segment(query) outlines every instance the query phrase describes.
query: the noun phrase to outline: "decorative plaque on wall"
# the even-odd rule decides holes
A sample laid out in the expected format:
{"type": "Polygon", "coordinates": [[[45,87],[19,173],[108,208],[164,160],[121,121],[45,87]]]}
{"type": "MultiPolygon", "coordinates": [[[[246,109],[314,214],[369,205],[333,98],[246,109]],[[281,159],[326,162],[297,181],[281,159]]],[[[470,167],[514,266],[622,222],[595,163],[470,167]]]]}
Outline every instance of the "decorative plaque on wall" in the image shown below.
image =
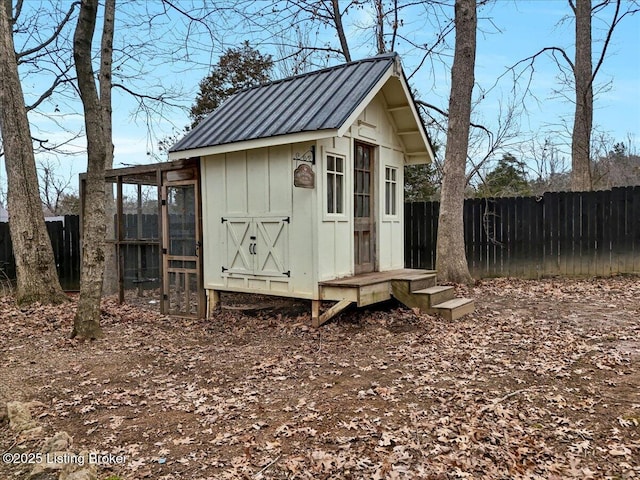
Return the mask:
{"type": "Polygon", "coordinates": [[[310,166],[306,164],[300,164],[294,171],[294,187],[308,188],[313,189],[315,186],[315,174],[310,166]]]}

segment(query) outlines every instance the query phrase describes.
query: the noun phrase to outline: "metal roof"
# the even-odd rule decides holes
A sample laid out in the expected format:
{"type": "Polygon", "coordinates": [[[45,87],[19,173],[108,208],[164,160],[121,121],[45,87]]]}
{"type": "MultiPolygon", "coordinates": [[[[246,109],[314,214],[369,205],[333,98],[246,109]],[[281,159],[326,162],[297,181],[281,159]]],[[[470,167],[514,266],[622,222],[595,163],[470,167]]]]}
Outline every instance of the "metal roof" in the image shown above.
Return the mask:
{"type": "Polygon", "coordinates": [[[340,128],[397,59],[397,54],[390,53],[276,81],[242,91],[232,96],[171,148],[169,152],[176,152],[290,134],[340,128]]]}

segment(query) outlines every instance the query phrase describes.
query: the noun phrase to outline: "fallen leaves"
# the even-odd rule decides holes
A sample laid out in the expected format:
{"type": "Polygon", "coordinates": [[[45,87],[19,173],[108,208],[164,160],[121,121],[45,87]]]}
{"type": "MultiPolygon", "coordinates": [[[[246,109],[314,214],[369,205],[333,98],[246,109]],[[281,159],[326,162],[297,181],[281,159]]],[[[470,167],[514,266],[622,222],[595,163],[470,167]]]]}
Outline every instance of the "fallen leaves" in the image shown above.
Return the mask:
{"type": "MultiPolygon", "coordinates": [[[[213,321],[174,320],[128,305],[120,306],[110,299],[105,302],[103,324],[107,338],[88,345],[64,338],[72,318],[69,307],[36,307],[22,312],[7,298],[0,299],[4,333],[0,346],[7,367],[0,374],[0,397],[6,384],[26,398],[41,401],[40,421],[54,429],[69,431],[83,448],[128,456],[121,475],[126,478],[187,479],[284,479],[347,478],[359,479],[540,478],[635,478],[640,476],[640,325],[638,311],[640,281],[634,277],[576,281],[554,279],[537,282],[501,279],[486,281],[464,294],[477,299],[477,313],[454,322],[389,307],[351,312],[317,330],[308,328],[309,314],[281,312],[279,319],[263,312],[250,317],[238,310],[223,311],[213,321]]],[[[0,426],[0,450],[16,440],[0,426]]],[[[16,474],[0,463],[0,473],[9,478],[16,474]]]]}

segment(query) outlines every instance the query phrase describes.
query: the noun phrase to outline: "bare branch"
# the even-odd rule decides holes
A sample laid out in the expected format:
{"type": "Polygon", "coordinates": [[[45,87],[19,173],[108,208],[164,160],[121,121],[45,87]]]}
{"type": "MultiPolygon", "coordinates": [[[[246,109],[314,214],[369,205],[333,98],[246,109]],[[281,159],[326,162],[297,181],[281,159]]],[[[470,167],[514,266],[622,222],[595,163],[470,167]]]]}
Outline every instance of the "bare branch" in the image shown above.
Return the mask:
{"type": "Polygon", "coordinates": [[[111,86],[114,88],[118,88],[139,99],[151,100],[165,104],[170,106],[182,108],[182,105],[178,103],[173,103],[169,101],[170,97],[166,92],[156,95],[145,94],[138,92],[134,91],[133,89],[129,88],[122,84],[115,83],[111,86]]]}
{"type": "MultiPolygon", "coordinates": [[[[628,15],[633,15],[640,11],[640,8],[627,10],[626,12],[620,15],[621,0],[616,0],[616,8],[610,25],[607,32],[602,51],[592,75],[592,85],[603,63],[614,31],[617,26],[622,20],[622,19],[628,15]]],[[[595,6],[592,10],[595,10],[595,6]]]]}
{"type": "MultiPolygon", "coordinates": [[[[421,100],[416,100],[416,103],[424,107],[435,111],[446,118],[448,118],[448,113],[438,107],[434,105],[421,100]]],[[[493,136],[492,132],[486,127],[482,125],[471,122],[470,126],[481,130],[485,132],[491,141],[493,136]]]]}
{"type": "Polygon", "coordinates": [[[399,24],[399,20],[398,15],[399,11],[398,4],[398,0],[394,0],[394,5],[393,10],[394,18],[392,26],[392,37],[390,45],[390,51],[395,51],[395,47],[398,30],[399,24]]]}
{"type": "Polygon", "coordinates": [[[68,11],[63,19],[58,25],[52,34],[48,39],[36,46],[32,48],[16,54],[19,63],[20,63],[20,59],[33,54],[44,48],[53,42],[60,34],[64,27],[70,19],[74,11],[76,6],[80,5],[80,2],[76,1],[71,4],[68,11]]]}
{"type": "Polygon", "coordinates": [[[62,74],[57,76],[51,86],[44,92],[40,96],[34,103],[25,107],[27,112],[32,110],[38,107],[43,102],[52,95],[57,87],[61,84],[71,82],[75,80],[75,78],[68,78],[64,75],[70,71],[72,67],[70,65],[62,74]]]}
{"type": "MultiPolygon", "coordinates": [[[[421,48],[425,50],[421,60],[417,66],[407,77],[409,81],[421,68],[425,62],[433,53],[437,47],[444,43],[445,40],[448,35],[455,30],[455,26],[453,20],[450,21],[446,27],[440,31],[436,40],[434,44],[430,46],[424,44],[421,48]]],[[[406,41],[408,39],[402,38],[406,41]]],[[[413,45],[417,47],[419,45],[413,45]]]]}
{"type": "Polygon", "coordinates": [[[24,5],[24,0],[18,0],[16,3],[15,12],[14,16],[12,20],[14,22],[18,19],[22,11],[23,3],[24,5]]]}
{"type": "Polygon", "coordinates": [[[342,52],[347,62],[351,62],[351,57],[348,44],[345,33],[342,21],[342,14],[339,7],[339,0],[332,0],[333,15],[333,19],[335,24],[336,31],[341,44],[342,52]]]}

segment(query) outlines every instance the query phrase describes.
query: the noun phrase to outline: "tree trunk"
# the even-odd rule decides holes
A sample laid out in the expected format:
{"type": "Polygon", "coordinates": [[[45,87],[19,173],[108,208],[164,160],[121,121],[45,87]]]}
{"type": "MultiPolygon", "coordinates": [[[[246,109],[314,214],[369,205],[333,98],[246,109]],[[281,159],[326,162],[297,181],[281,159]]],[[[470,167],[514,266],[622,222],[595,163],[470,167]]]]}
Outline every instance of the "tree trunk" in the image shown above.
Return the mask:
{"type": "Polygon", "coordinates": [[[105,242],[106,226],[105,203],[105,184],[104,177],[107,154],[104,126],[104,115],[94,78],[92,62],[92,40],[95,29],[98,6],[98,0],[82,0],[78,21],[74,37],[74,58],[81,100],[83,104],[87,142],[87,172],[84,193],[82,245],[82,264],[80,294],[71,337],[94,339],[103,335],[100,325],[100,305],[102,290],[105,259],[105,242]]]}
{"type": "Polygon", "coordinates": [[[574,69],[575,85],[575,112],[572,136],[572,162],[571,187],[573,191],[592,191],[592,182],[590,158],[590,145],[593,119],[592,54],[591,23],[591,0],[578,0],[575,5],[576,35],[576,45],[574,69]]]}
{"type": "Polygon", "coordinates": [[[384,8],[382,0],[375,0],[374,4],[376,12],[376,33],[375,31],[377,49],[377,53],[380,54],[386,53],[386,48],[384,38],[384,8]]]}
{"type": "Polygon", "coordinates": [[[342,51],[344,57],[346,62],[351,62],[351,56],[347,40],[342,21],[342,15],[339,4],[339,0],[332,0],[333,16],[336,30],[340,43],[342,51]]]}
{"type": "Polygon", "coordinates": [[[0,122],[7,174],[8,190],[7,195],[10,230],[16,264],[17,283],[16,298],[19,305],[37,302],[48,304],[55,304],[68,300],[60,286],[50,239],[47,233],[39,192],[38,180],[30,128],[27,116],[22,88],[19,78],[13,39],[10,2],[1,2],[0,7],[0,122]]]}
{"type": "Polygon", "coordinates": [[[451,77],[451,91],[449,105],[449,116],[443,178],[442,185],[437,241],[436,271],[440,281],[460,283],[471,283],[472,279],[468,269],[465,252],[463,216],[465,182],[465,171],[469,137],[472,92],[474,84],[474,74],[476,47],[476,31],[477,21],[475,0],[455,0],[455,29],[456,33],[454,58],[451,77]]]}
{"type": "MultiPolygon", "coordinates": [[[[115,11],[116,0],[105,0],[104,22],[101,43],[101,64],[99,76],[100,96],[104,116],[103,121],[106,149],[105,169],[113,169],[112,112],[112,103],[111,99],[112,85],[112,66],[115,11]]],[[[115,247],[106,243],[105,250],[105,263],[103,287],[103,294],[110,295],[117,293],[118,289],[118,268],[115,247]]],[[[114,220],[116,209],[113,185],[105,185],[105,201],[107,238],[115,239],[115,227],[114,220]]]]}

